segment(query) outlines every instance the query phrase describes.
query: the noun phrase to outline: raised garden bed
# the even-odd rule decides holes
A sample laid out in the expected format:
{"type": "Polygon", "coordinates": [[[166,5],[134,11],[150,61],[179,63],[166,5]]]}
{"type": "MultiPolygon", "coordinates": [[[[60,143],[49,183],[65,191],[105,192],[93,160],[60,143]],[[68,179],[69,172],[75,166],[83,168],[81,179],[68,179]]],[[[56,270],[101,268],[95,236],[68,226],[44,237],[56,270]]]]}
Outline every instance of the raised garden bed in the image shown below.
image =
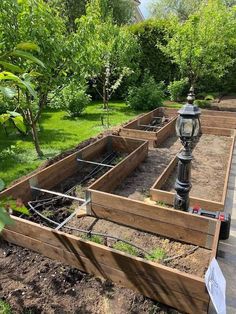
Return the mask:
{"type": "MultiPolygon", "coordinates": [[[[66,193],[69,187],[76,185],[75,181],[65,184],[66,180],[70,180],[78,170],[79,163],[76,158],[98,162],[102,159],[107,152],[114,151],[128,155],[120,161],[92,184],[86,191],[86,206],[82,212],[79,200],[78,203],[78,216],[90,215],[100,219],[100,223],[103,227],[114,225],[120,234],[124,229],[131,234],[129,241],[133,240],[133,235],[140,234],[139,238],[146,242],[147,237],[154,240],[153,248],[157,246],[162,248],[165,242],[167,254],[170,258],[170,245],[179,247],[180,252],[186,253],[197,246],[195,254],[199,262],[201,258],[201,251],[206,252],[207,262],[203,266],[201,275],[197,271],[197,266],[188,273],[190,263],[185,260],[184,265],[179,262],[167,265],[148,260],[141,251],[137,253],[140,257],[123,252],[120,248],[107,243],[99,244],[80,237],[56,230],[61,221],[56,222],[54,228],[45,226],[41,219],[38,224],[19,217],[13,217],[15,224],[6,228],[3,232],[3,238],[10,242],[33,250],[51,258],[64,262],[81,270],[107,279],[137,291],[148,297],[189,313],[207,313],[209,298],[202,275],[210,260],[216,255],[220,223],[212,219],[184,213],[158,206],[149,205],[142,202],[115,195],[110,193],[147,157],[147,142],[117,137],[107,137],[60,161],[1,193],[1,197],[10,195],[15,198],[20,197],[25,202],[42,201],[43,191],[33,190],[41,193],[37,196],[32,192],[32,186],[45,189],[52,189],[57,193],[66,193]],[[175,269],[179,266],[181,270],[175,269]]],[[[66,228],[70,222],[65,220],[61,228],[66,228]]],[[[73,222],[76,218],[71,216],[73,222]]]]}
{"type": "MultiPolygon", "coordinates": [[[[226,129],[217,129],[212,128],[211,131],[217,130],[216,135],[212,134],[203,134],[193,153],[192,171],[191,178],[193,186],[190,195],[190,206],[199,205],[203,208],[211,211],[224,210],[225,203],[230,170],[235,139],[235,131],[226,129]],[[223,136],[218,135],[220,130],[222,130],[223,136]],[[225,135],[227,130],[228,136],[225,135]]],[[[175,156],[169,164],[165,171],[160,175],[152,187],[150,193],[153,200],[168,205],[173,204],[175,192],[174,189],[174,185],[176,177],[178,158],[175,156]]],[[[209,132],[209,128],[204,130],[209,132]]]]}
{"type": "Polygon", "coordinates": [[[174,131],[177,113],[175,111],[172,115],[172,112],[168,113],[165,108],[158,108],[126,124],[120,131],[120,135],[127,137],[143,139],[148,140],[150,147],[158,147],[168,136],[171,131],[174,131]]]}

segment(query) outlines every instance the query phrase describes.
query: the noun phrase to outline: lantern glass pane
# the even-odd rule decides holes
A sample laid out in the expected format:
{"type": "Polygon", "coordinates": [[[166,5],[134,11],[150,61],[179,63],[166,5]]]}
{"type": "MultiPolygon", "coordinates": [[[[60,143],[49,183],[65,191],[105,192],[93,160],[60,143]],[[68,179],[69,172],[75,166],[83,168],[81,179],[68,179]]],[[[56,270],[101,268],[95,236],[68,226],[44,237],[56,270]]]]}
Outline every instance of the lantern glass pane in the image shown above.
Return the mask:
{"type": "Polygon", "coordinates": [[[181,131],[180,132],[182,137],[191,138],[193,135],[193,120],[191,119],[182,119],[181,127],[181,131]]]}
{"type": "Polygon", "coordinates": [[[176,134],[179,138],[180,136],[181,121],[182,120],[181,116],[179,116],[176,121],[176,134]]]}
{"type": "Polygon", "coordinates": [[[200,123],[199,119],[195,119],[194,135],[194,137],[197,137],[199,135],[200,129],[200,123]]]}

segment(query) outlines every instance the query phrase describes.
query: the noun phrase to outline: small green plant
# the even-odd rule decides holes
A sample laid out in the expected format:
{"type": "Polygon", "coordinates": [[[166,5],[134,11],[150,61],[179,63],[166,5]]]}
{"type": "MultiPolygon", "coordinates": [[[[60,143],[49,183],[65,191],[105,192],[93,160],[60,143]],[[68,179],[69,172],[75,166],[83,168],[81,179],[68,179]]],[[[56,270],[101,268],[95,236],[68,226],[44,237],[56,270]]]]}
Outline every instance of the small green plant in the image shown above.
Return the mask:
{"type": "Polygon", "coordinates": [[[10,314],[12,313],[11,309],[10,304],[9,304],[6,302],[2,300],[0,300],[0,313],[3,314],[10,314]]]}
{"type": "Polygon", "coordinates": [[[54,216],[54,212],[51,210],[44,210],[42,211],[42,215],[43,215],[48,218],[53,217],[54,216]]]}
{"type": "Polygon", "coordinates": [[[162,260],[166,257],[166,253],[163,249],[159,248],[155,248],[157,249],[152,250],[150,253],[145,255],[145,258],[148,260],[154,261],[158,261],[162,260]]]}
{"type": "Polygon", "coordinates": [[[138,252],[136,248],[131,245],[121,241],[117,241],[113,246],[114,249],[127,253],[131,255],[138,256],[138,252]]]}
{"type": "Polygon", "coordinates": [[[102,236],[96,235],[90,235],[92,236],[86,235],[85,238],[90,241],[94,242],[98,244],[102,244],[103,243],[103,239],[102,236]]]}
{"type": "Polygon", "coordinates": [[[164,201],[157,201],[156,204],[163,207],[171,208],[171,206],[166,204],[164,201]]]}
{"type": "Polygon", "coordinates": [[[170,94],[170,99],[173,101],[179,101],[183,100],[183,96],[187,93],[185,93],[188,85],[188,79],[184,78],[184,79],[174,81],[169,84],[168,88],[167,88],[170,94]]]}

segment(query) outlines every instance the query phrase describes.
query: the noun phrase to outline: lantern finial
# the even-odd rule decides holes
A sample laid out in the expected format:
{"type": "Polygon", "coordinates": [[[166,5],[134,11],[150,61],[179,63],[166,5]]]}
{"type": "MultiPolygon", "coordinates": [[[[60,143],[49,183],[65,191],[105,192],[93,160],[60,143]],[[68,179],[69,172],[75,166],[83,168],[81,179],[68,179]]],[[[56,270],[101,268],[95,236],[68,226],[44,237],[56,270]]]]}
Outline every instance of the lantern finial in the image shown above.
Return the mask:
{"type": "Polygon", "coordinates": [[[194,88],[195,87],[191,86],[189,92],[188,97],[187,95],[187,100],[188,104],[189,104],[193,105],[195,98],[194,88]]]}

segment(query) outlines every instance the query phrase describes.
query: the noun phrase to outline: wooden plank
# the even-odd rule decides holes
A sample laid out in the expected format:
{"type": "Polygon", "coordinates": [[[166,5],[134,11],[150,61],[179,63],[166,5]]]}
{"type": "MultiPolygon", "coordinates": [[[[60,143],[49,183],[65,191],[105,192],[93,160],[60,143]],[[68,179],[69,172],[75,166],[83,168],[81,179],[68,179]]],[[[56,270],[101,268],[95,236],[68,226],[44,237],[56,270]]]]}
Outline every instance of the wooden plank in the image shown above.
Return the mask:
{"type": "Polygon", "coordinates": [[[118,164],[112,169],[106,173],[88,188],[90,189],[99,189],[107,192],[111,191],[119,185],[140,163],[147,157],[148,151],[148,142],[144,142],[144,143],[128,156],[121,162],[118,164]]]}
{"type": "MultiPolygon", "coordinates": [[[[201,116],[205,116],[224,117],[236,118],[236,114],[235,112],[225,111],[215,110],[201,109],[201,116]]],[[[179,109],[164,107],[165,113],[168,114],[173,115],[177,115],[179,109]]]]}
{"type": "Polygon", "coordinates": [[[130,215],[129,213],[115,209],[114,209],[111,204],[109,208],[96,204],[92,204],[92,212],[96,218],[97,217],[102,218],[122,225],[132,227],[139,230],[153,233],[162,236],[177,240],[183,242],[196,245],[205,248],[210,249],[212,245],[213,241],[213,236],[205,233],[194,230],[189,229],[168,223],[137,215],[130,215]]]}
{"type": "Polygon", "coordinates": [[[151,188],[152,189],[159,189],[164,185],[166,181],[169,177],[177,165],[178,163],[178,159],[177,154],[170,162],[163,172],[162,173],[155,182],[151,188]]]}
{"type": "Polygon", "coordinates": [[[229,158],[226,172],[224,186],[223,191],[222,198],[221,202],[225,205],[226,198],[227,194],[228,183],[229,179],[231,166],[232,162],[233,154],[234,150],[235,140],[236,131],[234,129],[233,133],[234,133],[233,135],[229,158]]]}
{"type": "Polygon", "coordinates": [[[226,128],[220,128],[214,127],[202,126],[201,129],[203,134],[210,134],[218,136],[228,136],[228,137],[232,135],[232,129],[226,128]]]}
{"type": "Polygon", "coordinates": [[[127,138],[119,136],[112,136],[112,147],[113,151],[120,152],[129,153],[129,154],[131,153],[142,145],[145,141],[139,139],[127,138]]]}
{"type": "Polygon", "coordinates": [[[130,138],[133,138],[147,140],[155,140],[156,138],[156,132],[147,131],[135,129],[126,129],[122,128],[119,133],[121,137],[122,136],[130,138]]]}
{"type": "Polygon", "coordinates": [[[214,258],[218,257],[217,256],[217,253],[219,241],[220,231],[221,225],[221,221],[217,221],[217,223],[215,231],[215,235],[213,241],[211,256],[210,261],[214,258]]]}
{"type": "MultiPolygon", "coordinates": [[[[148,218],[159,221],[163,223],[167,223],[187,229],[189,229],[208,234],[214,235],[215,224],[215,220],[208,217],[204,217],[180,211],[173,209],[160,206],[147,204],[143,202],[135,200],[112,194],[106,193],[100,191],[90,190],[92,203],[98,205],[104,206],[104,207],[118,210],[123,211],[127,213],[132,217],[135,215],[148,218]]],[[[158,232],[158,229],[155,230],[158,232]]],[[[145,225],[144,228],[145,231],[145,225]]]]}
{"type": "Polygon", "coordinates": [[[202,116],[201,117],[201,124],[204,126],[206,126],[220,128],[224,128],[235,129],[236,127],[236,118],[234,117],[226,117],[220,116],[222,117],[216,116],[204,115],[202,116]]]}
{"type": "MultiPolygon", "coordinates": [[[[205,199],[198,198],[191,196],[190,197],[190,206],[193,206],[198,205],[205,209],[209,210],[210,211],[220,211],[224,209],[224,204],[220,202],[216,202],[205,199]]],[[[167,204],[172,205],[174,201],[175,193],[167,191],[152,189],[150,191],[151,198],[155,201],[162,201],[167,204]]]]}
{"type": "MultiPolygon", "coordinates": [[[[134,258],[129,257],[129,269],[125,268],[121,270],[102,263],[98,260],[97,256],[93,256],[93,259],[87,258],[80,256],[76,250],[72,253],[66,250],[63,250],[35,239],[22,235],[19,238],[19,234],[11,231],[6,230],[4,233],[4,239],[13,243],[31,249],[48,257],[66,263],[83,271],[91,273],[97,276],[102,277],[135,290],[145,295],[146,296],[190,313],[207,313],[207,307],[209,302],[209,298],[205,290],[204,280],[197,278],[191,278],[192,280],[190,287],[188,286],[189,280],[188,276],[184,275],[184,279],[179,283],[181,290],[179,291],[174,290],[175,286],[168,287],[168,281],[167,277],[157,276],[157,280],[148,276],[145,268],[140,271],[139,264],[138,268],[135,262],[133,263],[134,258]],[[201,291],[201,298],[195,298],[196,293],[196,289],[201,291]]],[[[176,282],[175,269],[172,275],[171,270],[172,280],[176,282]]],[[[126,256],[121,253],[117,253],[121,256],[126,256]]]]}

